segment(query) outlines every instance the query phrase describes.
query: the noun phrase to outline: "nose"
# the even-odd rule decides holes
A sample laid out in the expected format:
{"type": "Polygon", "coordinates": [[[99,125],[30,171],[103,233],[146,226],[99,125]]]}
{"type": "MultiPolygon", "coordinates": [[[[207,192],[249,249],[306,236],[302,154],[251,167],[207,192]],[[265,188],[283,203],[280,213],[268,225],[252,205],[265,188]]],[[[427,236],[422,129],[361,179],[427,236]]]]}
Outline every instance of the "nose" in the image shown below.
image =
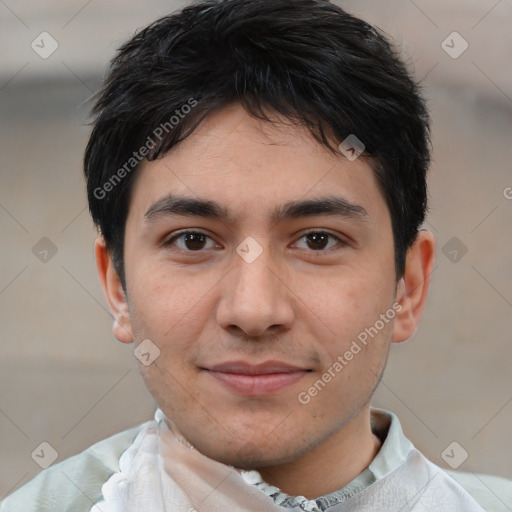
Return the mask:
{"type": "Polygon", "coordinates": [[[243,332],[247,337],[256,337],[281,329],[286,330],[290,328],[294,319],[293,302],[293,293],[286,285],[286,277],[271,260],[270,252],[265,250],[256,260],[249,263],[235,253],[234,258],[234,267],[222,281],[222,294],[217,311],[217,321],[221,327],[236,334],[235,331],[243,332]]]}

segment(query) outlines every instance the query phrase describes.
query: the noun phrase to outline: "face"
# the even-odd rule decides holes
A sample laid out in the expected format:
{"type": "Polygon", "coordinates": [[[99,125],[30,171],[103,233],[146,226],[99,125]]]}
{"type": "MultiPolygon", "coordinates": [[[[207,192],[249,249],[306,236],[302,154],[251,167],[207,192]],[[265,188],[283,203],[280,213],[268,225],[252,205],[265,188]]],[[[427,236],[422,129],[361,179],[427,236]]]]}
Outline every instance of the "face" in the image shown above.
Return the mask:
{"type": "Polygon", "coordinates": [[[136,344],[149,339],[161,352],[151,365],[139,364],[143,379],[162,411],[200,452],[218,461],[240,467],[265,467],[292,462],[325,446],[365,412],[385,365],[393,330],[396,292],[393,240],[390,216],[368,160],[350,161],[342,155],[332,155],[315,141],[306,129],[286,122],[266,123],[250,117],[240,106],[234,105],[208,117],[190,136],[159,161],[145,162],[135,181],[126,224],[125,261],[128,329],[136,344]]]}

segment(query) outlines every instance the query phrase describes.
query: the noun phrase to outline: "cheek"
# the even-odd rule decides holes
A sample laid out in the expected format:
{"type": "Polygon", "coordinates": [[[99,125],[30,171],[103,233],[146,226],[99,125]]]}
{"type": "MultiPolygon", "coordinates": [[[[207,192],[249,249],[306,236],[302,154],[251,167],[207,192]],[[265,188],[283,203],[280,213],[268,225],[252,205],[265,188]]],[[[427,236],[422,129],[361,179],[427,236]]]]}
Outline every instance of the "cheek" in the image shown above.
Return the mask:
{"type": "Polygon", "coordinates": [[[382,277],[373,279],[368,272],[350,269],[337,275],[331,275],[324,278],[306,279],[299,287],[304,291],[300,294],[305,310],[309,310],[308,316],[316,323],[323,334],[327,348],[333,349],[344,342],[349,344],[360,332],[374,324],[390,305],[391,293],[387,283],[383,281],[382,277]]]}
{"type": "MultiPolygon", "coordinates": [[[[322,367],[317,378],[326,383],[319,382],[311,383],[316,389],[306,389],[307,398],[321,395],[321,398],[312,398],[308,412],[315,417],[321,417],[326,406],[351,410],[360,406],[366,402],[374,391],[385,365],[389,348],[393,325],[394,309],[383,321],[380,317],[391,309],[393,304],[392,285],[380,277],[367,272],[353,272],[351,276],[340,276],[336,279],[331,278],[322,288],[325,292],[322,297],[322,308],[315,311],[323,322],[315,322],[320,326],[316,336],[319,341],[325,356],[322,367]],[[328,336],[321,336],[327,332],[328,336]],[[325,329],[324,324],[330,328],[325,329]]],[[[321,290],[317,287],[316,294],[321,290]]]]}
{"type": "Polygon", "coordinates": [[[130,289],[130,316],[135,342],[147,338],[151,339],[164,351],[172,350],[172,352],[184,350],[196,338],[201,326],[209,316],[205,313],[208,303],[208,293],[214,284],[205,275],[200,279],[196,277],[187,277],[184,272],[166,272],[157,266],[145,269],[140,269],[140,273],[132,281],[130,289]],[[173,340],[171,345],[168,340],[173,340]]]}

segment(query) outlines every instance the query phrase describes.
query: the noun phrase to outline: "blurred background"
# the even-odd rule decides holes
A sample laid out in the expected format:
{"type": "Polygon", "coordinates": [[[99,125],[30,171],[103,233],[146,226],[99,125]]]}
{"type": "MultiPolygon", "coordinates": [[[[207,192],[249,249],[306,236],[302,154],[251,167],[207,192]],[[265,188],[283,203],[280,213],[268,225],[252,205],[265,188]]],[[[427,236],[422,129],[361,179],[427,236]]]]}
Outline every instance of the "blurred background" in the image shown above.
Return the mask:
{"type": "MultiPolygon", "coordinates": [[[[88,215],[81,163],[89,132],[87,99],[98,89],[108,62],[119,45],[145,24],[188,3],[172,1],[96,0],[0,0],[0,231],[1,235],[0,256],[0,499],[42,471],[35,455],[43,442],[50,443],[59,462],[109,435],[152,418],[155,405],[138,374],[132,347],[116,342],[111,333],[111,318],[97,278],[93,250],[95,229],[88,215]]],[[[386,371],[373,404],[397,412],[408,437],[432,460],[443,467],[512,477],[512,440],[510,436],[512,409],[512,0],[389,0],[385,2],[360,0],[335,2],[377,26],[395,40],[423,86],[433,118],[434,161],[429,176],[431,209],[426,226],[436,236],[438,247],[429,300],[418,332],[411,341],[393,347],[386,371]]]]}

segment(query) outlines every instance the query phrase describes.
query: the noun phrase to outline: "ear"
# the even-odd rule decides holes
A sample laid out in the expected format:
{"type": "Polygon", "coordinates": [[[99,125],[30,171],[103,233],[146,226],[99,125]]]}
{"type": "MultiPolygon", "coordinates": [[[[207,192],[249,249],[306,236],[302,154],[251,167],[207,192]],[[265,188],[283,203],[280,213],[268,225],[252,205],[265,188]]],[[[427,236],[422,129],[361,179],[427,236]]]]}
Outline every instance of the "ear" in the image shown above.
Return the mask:
{"type": "Polygon", "coordinates": [[[98,275],[111,312],[114,318],[112,329],[116,339],[124,343],[129,343],[133,342],[133,338],[126,295],[123,289],[118,275],[114,268],[110,254],[107,248],[103,236],[99,235],[96,240],[94,245],[98,275]]]}
{"type": "Polygon", "coordinates": [[[398,283],[396,301],[402,308],[397,308],[392,337],[392,342],[397,343],[405,341],[413,337],[415,333],[426,302],[434,260],[435,248],[434,236],[428,231],[423,229],[418,232],[416,240],[407,252],[405,270],[404,274],[398,283]]]}

